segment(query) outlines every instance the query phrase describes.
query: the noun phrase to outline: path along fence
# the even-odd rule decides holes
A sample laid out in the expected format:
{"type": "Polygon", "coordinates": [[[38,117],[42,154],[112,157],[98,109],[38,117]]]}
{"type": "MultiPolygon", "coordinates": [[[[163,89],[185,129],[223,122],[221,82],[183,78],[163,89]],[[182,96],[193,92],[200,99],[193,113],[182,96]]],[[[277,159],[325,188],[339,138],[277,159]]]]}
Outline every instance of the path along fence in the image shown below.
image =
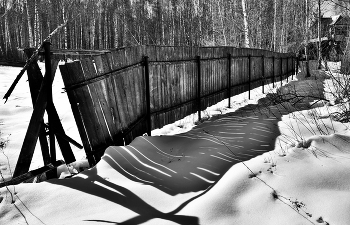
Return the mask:
{"type": "Polygon", "coordinates": [[[199,121],[201,117],[201,110],[222,100],[265,84],[280,82],[295,72],[295,60],[294,55],[271,52],[266,50],[225,47],[179,47],[157,46],[136,46],[106,51],[101,54],[81,57],[73,56],[80,59],[60,65],[60,69],[73,113],[90,165],[96,164],[106,148],[111,145],[121,145],[128,144],[136,137],[147,133],[149,136],[152,130],[174,122],[186,116],[197,112],[199,121]]]}

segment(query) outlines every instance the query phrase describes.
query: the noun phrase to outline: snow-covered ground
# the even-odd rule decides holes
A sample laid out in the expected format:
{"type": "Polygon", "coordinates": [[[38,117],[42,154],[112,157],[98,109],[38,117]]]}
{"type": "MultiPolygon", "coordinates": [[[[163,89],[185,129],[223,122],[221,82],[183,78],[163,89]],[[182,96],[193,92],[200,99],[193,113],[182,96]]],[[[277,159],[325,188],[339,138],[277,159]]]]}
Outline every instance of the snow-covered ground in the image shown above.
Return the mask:
{"type": "MultiPolygon", "coordinates": [[[[340,85],[328,78],[327,74],[313,70],[312,78],[304,79],[302,74],[276,91],[292,98],[294,104],[279,101],[270,85],[265,87],[267,95],[261,93],[261,87],[252,91],[252,100],[247,99],[247,93],[232,97],[232,109],[226,108],[227,100],[205,110],[202,114],[208,116],[208,120],[198,124],[194,115],[152,132],[152,137],[138,137],[129,146],[112,146],[107,149],[101,161],[93,168],[67,179],[57,179],[39,183],[27,183],[0,189],[0,224],[269,224],[350,224],[350,142],[349,124],[333,121],[331,114],[344,109],[347,105],[333,105],[340,101],[336,96],[329,94],[340,85]],[[309,97],[297,102],[296,94],[309,97]],[[319,102],[310,96],[326,98],[319,102]]],[[[0,128],[2,140],[8,140],[6,148],[0,153],[0,168],[5,179],[10,177],[10,173],[14,168],[30,117],[32,109],[28,85],[23,78],[7,103],[0,106],[0,128]]],[[[62,91],[63,84],[58,72],[54,84],[54,100],[66,133],[80,143],[79,137],[67,98],[62,91]]],[[[0,67],[0,97],[4,94],[19,71],[17,68],[0,67]]],[[[38,145],[32,164],[32,169],[42,166],[40,149],[38,145]]],[[[73,149],[77,159],[84,159],[84,150],[73,149]]],[[[334,77],[344,77],[333,72],[334,77]]]]}

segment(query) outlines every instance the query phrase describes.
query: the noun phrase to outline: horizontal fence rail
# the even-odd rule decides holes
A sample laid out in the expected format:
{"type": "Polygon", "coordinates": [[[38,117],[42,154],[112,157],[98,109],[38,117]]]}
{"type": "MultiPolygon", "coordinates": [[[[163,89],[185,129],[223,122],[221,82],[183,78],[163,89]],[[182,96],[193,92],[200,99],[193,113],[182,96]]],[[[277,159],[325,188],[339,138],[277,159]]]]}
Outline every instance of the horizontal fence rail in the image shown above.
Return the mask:
{"type": "Polygon", "coordinates": [[[60,65],[60,69],[71,106],[90,164],[95,164],[100,158],[105,148],[111,145],[120,145],[129,144],[135,137],[146,134],[150,135],[151,130],[162,127],[167,124],[172,123],[188,115],[198,112],[198,119],[201,119],[200,111],[222,100],[266,84],[280,82],[295,72],[295,60],[293,55],[257,49],[247,49],[228,47],[179,47],[157,46],[136,46],[100,52],[82,52],[83,57],[72,54],[73,58],[78,60],[60,65]]]}

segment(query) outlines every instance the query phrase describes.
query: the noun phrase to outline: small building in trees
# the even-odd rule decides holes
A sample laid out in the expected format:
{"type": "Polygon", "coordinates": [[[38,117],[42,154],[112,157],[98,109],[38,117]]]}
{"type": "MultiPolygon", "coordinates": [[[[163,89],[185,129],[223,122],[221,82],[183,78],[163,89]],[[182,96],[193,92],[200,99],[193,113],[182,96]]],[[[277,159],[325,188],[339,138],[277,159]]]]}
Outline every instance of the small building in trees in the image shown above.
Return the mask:
{"type": "MultiPolygon", "coordinates": [[[[350,36],[350,16],[337,15],[336,16],[326,17],[321,17],[321,51],[322,57],[330,61],[339,61],[343,53],[346,49],[347,45],[347,41],[350,36]]],[[[308,43],[308,47],[310,56],[310,59],[317,59],[317,48],[319,43],[318,34],[318,19],[312,25],[310,29],[311,31],[311,38],[308,43]]],[[[300,54],[302,54],[304,50],[300,49],[300,54]]]]}

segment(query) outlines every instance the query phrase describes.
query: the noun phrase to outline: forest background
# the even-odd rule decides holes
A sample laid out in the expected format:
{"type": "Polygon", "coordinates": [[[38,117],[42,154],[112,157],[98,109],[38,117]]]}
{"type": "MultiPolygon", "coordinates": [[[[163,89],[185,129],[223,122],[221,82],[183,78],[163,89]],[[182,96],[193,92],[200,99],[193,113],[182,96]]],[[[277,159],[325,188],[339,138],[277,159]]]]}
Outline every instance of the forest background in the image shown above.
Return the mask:
{"type": "MultiPolygon", "coordinates": [[[[306,31],[317,18],[317,8],[318,0],[0,0],[0,58],[11,58],[12,52],[15,56],[19,49],[38,46],[55,28],[62,24],[67,24],[50,40],[54,49],[107,49],[135,45],[203,46],[226,46],[259,48],[282,52],[295,52],[302,44],[305,39],[306,31]]],[[[330,11],[339,12],[344,11],[349,4],[349,0],[322,0],[322,14],[330,11]]]]}

